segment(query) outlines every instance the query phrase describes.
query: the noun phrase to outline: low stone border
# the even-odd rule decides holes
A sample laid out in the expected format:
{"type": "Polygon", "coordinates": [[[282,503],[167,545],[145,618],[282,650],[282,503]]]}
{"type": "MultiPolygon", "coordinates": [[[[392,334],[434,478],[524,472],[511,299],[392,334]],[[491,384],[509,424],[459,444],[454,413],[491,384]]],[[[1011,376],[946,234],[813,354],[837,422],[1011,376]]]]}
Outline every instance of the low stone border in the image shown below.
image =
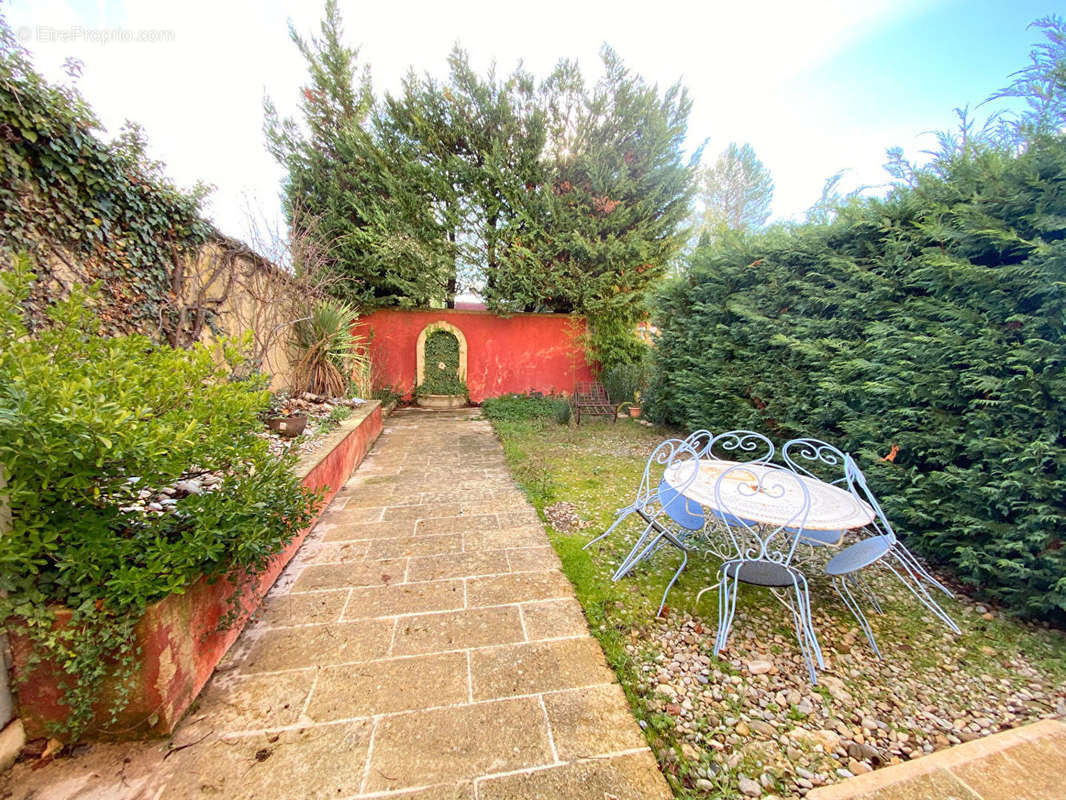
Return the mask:
{"type": "MultiPolygon", "coordinates": [[[[92,728],[89,735],[107,739],[123,739],[170,732],[197,696],[264,597],[317,522],[317,518],[294,538],[264,572],[249,576],[231,576],[211,582],[201,578],[182,593],[171,595],[149,606],[134,632],[141,648],[141,662],[127,706],[113,726],[92,728]],[[241,612],[235,624],[219,625],[230,613],[230,599],[239,588],[241,612]]],[[[373,401],[353,412],[327,439],[327,444],[297,462],[296,472],[306,486],[324,489],[325,497],[320,514],[364,457],[382,430],[382,413],[379,401],[373,401]]],[[[18,690],[19,713],[29,739],[45,735],[47,722],[60,722],[67,717],[68,707],[61,701],[60,678],[51,665],[41,664],[18,690]]],[[[30,641],[13,636],[11,643],[16,673],[28,662],[30,641]]],[[[57,614],[62,624],[64,609],[57,614]]]]}

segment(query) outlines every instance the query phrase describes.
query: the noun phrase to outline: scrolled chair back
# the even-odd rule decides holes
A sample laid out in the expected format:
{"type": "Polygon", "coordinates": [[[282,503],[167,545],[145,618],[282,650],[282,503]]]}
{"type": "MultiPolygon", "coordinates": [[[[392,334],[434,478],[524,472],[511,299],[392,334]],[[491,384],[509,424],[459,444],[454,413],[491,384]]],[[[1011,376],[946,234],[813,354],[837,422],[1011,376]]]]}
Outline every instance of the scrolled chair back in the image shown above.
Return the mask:
{"type": "Polygon", "coordinates": [[[686,441],[675,438],[669,438],[660,443],[651,454],[646,464],[638,491],[637,505],[645,505],[655,499],[662,474],[673,465],[690,460],[695,461],[695,466],[691,468],[693,474],[683,488],[687,488],[695,478],[698,471],[698,456],[696,450],[686,441]]]}
{"type": "Polygon", "coordinates": [[[783,460],[791,470],[822,480],[826,477],[833,477],[828,482],[835,485],[846,481],[845,463],[848,456],[834,445],[814,438],[796,438],[785,443],[781,451],[783,460]],[[824,475],[815,474],[812,470],[824,465],[829,468],[820,470],[824,475]]]}
{"type": "Polygon", "coordinates": [[[879,502],[869,487],[865,475],[851,456],[845,455],[845,477],[848,489],[853,496],[866,503],[873,509],[875,516],[870,525],[878,534],[889,536],[892,542],[898,541],[896,535],[881,507],[879,502]]]}
{"type": "Polygon", "coordinates": [[[702,457],[717,460],[754,462],[771,462],[775,451],[775,446],[767,437],[755,431],[743,430],[734,430],[716,434],[705,447],[702,457]]]}
{"type": "Polygon", "coordinates": [[[689,434],[683,442],[692,447],[700,458],[708,457],[708,452],[715,439],[714,435],[710,430],[704,429],[698,429],[689,434]]]}
{"type": "Polygon", "coordinates": [[[786,565],[791,562],[808,516],[811,504],[810,491],[801,476],[791,470],[769,465],[748,462],[731,466],[720,474],[714,484],[715,514],[726,526],[737,559],[772,562],[786,565]],[[770,501],[776,517],[773,522],[757,521],[750,518],[755,515],[748,500],[762,494],[770,501]]]}

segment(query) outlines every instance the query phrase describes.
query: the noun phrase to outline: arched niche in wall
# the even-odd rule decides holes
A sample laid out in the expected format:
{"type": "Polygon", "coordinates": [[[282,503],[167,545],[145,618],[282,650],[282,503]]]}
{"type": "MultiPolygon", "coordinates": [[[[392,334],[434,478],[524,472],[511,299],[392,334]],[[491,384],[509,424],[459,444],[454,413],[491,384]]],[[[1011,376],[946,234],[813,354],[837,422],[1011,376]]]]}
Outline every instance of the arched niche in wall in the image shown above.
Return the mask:
{"type": "Polygon", "coordinates": [[[444,320],[430,323],[423,328],[418,337],[416,345],[416,386],[421,386],[425,379],[425,350],[426,340],[429,335],[437,331],[443,331],[454,335],[459,345],[459,357],[458,374],[459,380],[465,382],[467,375],[467,360],[468,348],[466,338],[460,329],[444,320]]]}

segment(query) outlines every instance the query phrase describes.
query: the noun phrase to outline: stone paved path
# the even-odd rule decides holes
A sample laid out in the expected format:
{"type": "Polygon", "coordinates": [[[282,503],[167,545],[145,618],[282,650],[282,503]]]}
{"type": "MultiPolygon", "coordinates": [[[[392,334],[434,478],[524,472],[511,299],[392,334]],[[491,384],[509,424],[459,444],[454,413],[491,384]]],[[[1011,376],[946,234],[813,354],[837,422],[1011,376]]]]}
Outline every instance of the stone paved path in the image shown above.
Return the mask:
{"type": "Polygon", "coordinates": [[[428,413],[411,411],[394,414],[365,463],[356,471],[274,589],[258,622],[249,626],[175,736],[175,744],[192,744],[166,761],[165,799],[205,796],[264,799],[398,797],[421,800],[527,798],[667,798],[671,796],[596,641],[589,634],[581,609],[533,510],[511,480],[492,428],[473,411],[428,413]]]}

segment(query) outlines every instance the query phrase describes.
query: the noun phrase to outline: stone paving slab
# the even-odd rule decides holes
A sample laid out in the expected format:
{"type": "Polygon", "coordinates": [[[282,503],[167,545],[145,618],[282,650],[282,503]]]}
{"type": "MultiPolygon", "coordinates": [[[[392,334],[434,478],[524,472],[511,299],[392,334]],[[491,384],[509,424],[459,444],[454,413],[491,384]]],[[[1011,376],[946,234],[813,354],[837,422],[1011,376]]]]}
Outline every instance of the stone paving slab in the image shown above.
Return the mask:
{"type": "Polygon", "coordinates": [[[312,532],[171,742],[178,747],[161,766],[162,798],[214,797],[292,800],[395,797],[405,800],[500,800],[504,798],[666,800],[670,792],[610,670],[533,509],[513,483],[491,427],[472,410],[453,412],[400,412],[389,418],[379,440],[312,532]]]}
{"type": "Polygon", "coordinates": [[[807,800],[1003,800],[1066,800],[1066,719],[1042,721],[982,738],[931,754],[920,759],[885,768],[810,792],[807,800]]]}

